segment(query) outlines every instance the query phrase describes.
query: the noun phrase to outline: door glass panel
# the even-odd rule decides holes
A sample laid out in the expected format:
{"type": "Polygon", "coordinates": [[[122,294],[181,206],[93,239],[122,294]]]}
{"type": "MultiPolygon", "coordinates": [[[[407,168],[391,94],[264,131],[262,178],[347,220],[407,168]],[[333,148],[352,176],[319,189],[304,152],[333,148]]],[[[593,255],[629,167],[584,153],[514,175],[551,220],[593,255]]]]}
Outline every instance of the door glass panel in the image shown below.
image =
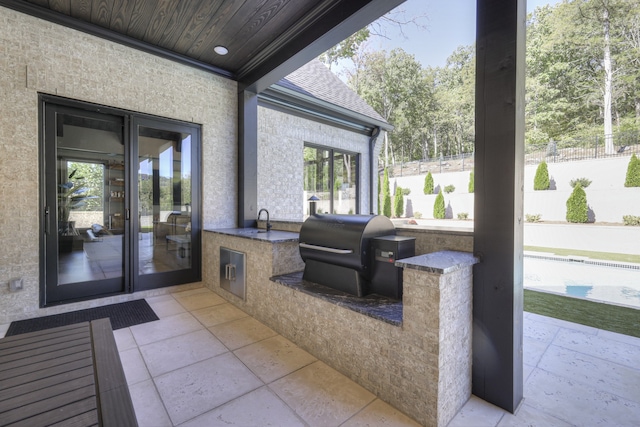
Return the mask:
{"type": "Polygon", "coordinates": [[[353,214],[357,213],[357,208],[356,165],[356,155],[334,151],[333,178],[333,182],[334,190],[333,194],[334,200],[334,213],[341,214],[353,214]]]}
{"type": "MultiPolygon", "coordinates": [[[[121,127],[118,123],[69,114],[58,114],[55,133],[56,179],[57,198],[55,211],[57,227],[57,286],[108,279],[122,278],[124,274],[123,264],[124,200],[124,150],[121,127]]],[[[76,296],[82,296],[83,292],[77,292],[76,296]]]]}
{"type": "Polygon", "coordinates": [[[186,269],[190,269],[192,265],[191,242],[192,233],[191,202],[191,134],[175,132],[140,126],[138,130],[138,200],[139,222],[139,274],[144,275],[186,269]]]}
{"type": "Polygon", "coordinates": [[[319,199],[316,206],[316,213],[331,213],[331,194],[329,185],[330,179],[330,151],[313,147],[304,147],[304,202],[306,215],[308,215],[309,204],[307,200],[314,195],[319,199]]]}

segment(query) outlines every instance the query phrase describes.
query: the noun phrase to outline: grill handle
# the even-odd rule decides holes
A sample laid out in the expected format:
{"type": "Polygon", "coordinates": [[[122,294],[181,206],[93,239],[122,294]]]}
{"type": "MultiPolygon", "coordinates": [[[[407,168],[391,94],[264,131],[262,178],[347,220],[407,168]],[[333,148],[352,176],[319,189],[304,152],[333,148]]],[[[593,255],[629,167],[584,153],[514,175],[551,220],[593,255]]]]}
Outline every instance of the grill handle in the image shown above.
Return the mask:
{"type": "Polygon", "coordinates": [[[339,249],[321,246],[304,243],[299,243],[299,246],[303,248],[316,250],[326,252],[337,254],[349,254],[353,253],[353,250],[347,249],[339,249]]]}

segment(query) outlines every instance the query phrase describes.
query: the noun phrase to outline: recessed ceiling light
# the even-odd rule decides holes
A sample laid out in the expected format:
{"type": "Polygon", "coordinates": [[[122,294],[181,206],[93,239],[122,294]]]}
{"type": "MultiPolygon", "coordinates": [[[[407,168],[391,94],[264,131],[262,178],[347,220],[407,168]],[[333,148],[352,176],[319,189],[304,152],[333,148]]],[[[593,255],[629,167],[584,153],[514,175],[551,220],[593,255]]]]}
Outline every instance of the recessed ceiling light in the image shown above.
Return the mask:
{"type": "Polygon", "coordinates": [[[215,46],[214,49],[215,52],[220,55],[224,55],[228,54],[228,50],[226,47],[222,46],[215,46]]]}

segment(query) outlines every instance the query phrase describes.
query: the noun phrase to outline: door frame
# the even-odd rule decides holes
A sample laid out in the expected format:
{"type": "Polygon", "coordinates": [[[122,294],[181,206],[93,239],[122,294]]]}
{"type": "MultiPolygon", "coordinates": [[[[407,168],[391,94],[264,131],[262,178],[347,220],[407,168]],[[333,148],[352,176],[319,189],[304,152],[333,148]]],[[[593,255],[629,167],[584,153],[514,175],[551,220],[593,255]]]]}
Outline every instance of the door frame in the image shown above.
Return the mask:
{"type": "MultiPolygon", "coordinates": [[[[39,146],[39,251],[40,269],[39,306],[43,307],[111,296],[200,281],[202,277],[201,266],[202,251],[201,244],[202,225],[201,220],[201,199],[202,177],[200,160],[202,147],[201,134],[201,125],[165,118],[44,94],[39,94],[38,100],[39,106],[38,128],[39,146]],[[75,284],[63,285],[69,287],[62,300],[47,300],[47,271],[53,271],[58,274],[57,257],[47,253],[47,231],[51,232],[51,221],[46,218],[52,214],[46,211],[47,187],[51,191],[51,178],[56,183],[56,163],[47,157],[45,147],[47,132],[53,132],[50,128],[45,129],[47,109],[48,104],[63,111],[73,111],[95,116],[113,116],[122,118],[125,167],[124,173],[126,185],[124,207],[126,213],[123,249],[123,284],[120,290],[115,291],[110,288],[104,288],[102,293],[74,297],[72,288],[75,284]],[[138,270],[138,239],[139,225],[137,220],[129,220],[130,212],[137,212],[138,207],[137,146],[137,134],[134,122],[148,123],[152,126],[166,127],[176,129],[189,129],[193,136],[191,159],[192,174],[191,181],[192,202],[191,207],[192,223],[191,240],[191,268],[150,275],[151,279],[143,279],[138,270]]],[[[58,213],[52,212],[56,218],[58,213]]],[[[88,282],[77,282],[84,284],[88,282]]]]}

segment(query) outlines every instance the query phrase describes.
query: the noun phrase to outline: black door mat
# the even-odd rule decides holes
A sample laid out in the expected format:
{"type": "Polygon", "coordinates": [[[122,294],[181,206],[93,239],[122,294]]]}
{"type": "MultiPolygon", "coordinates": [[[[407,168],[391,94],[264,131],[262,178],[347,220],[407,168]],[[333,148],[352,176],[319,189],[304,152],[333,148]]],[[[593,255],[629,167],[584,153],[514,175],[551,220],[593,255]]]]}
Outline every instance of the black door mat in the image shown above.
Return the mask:
{"type": "Polygon", "coordinates": [[[5,336],[9,336],[38,331],[56,327],[69,325],[109,317],[111,323],[112,329],[115,330],[153,321],[160,320],[152,309],[144,299],[132,301],[87,309],[66,313],[12,322],[5,336]]]}

